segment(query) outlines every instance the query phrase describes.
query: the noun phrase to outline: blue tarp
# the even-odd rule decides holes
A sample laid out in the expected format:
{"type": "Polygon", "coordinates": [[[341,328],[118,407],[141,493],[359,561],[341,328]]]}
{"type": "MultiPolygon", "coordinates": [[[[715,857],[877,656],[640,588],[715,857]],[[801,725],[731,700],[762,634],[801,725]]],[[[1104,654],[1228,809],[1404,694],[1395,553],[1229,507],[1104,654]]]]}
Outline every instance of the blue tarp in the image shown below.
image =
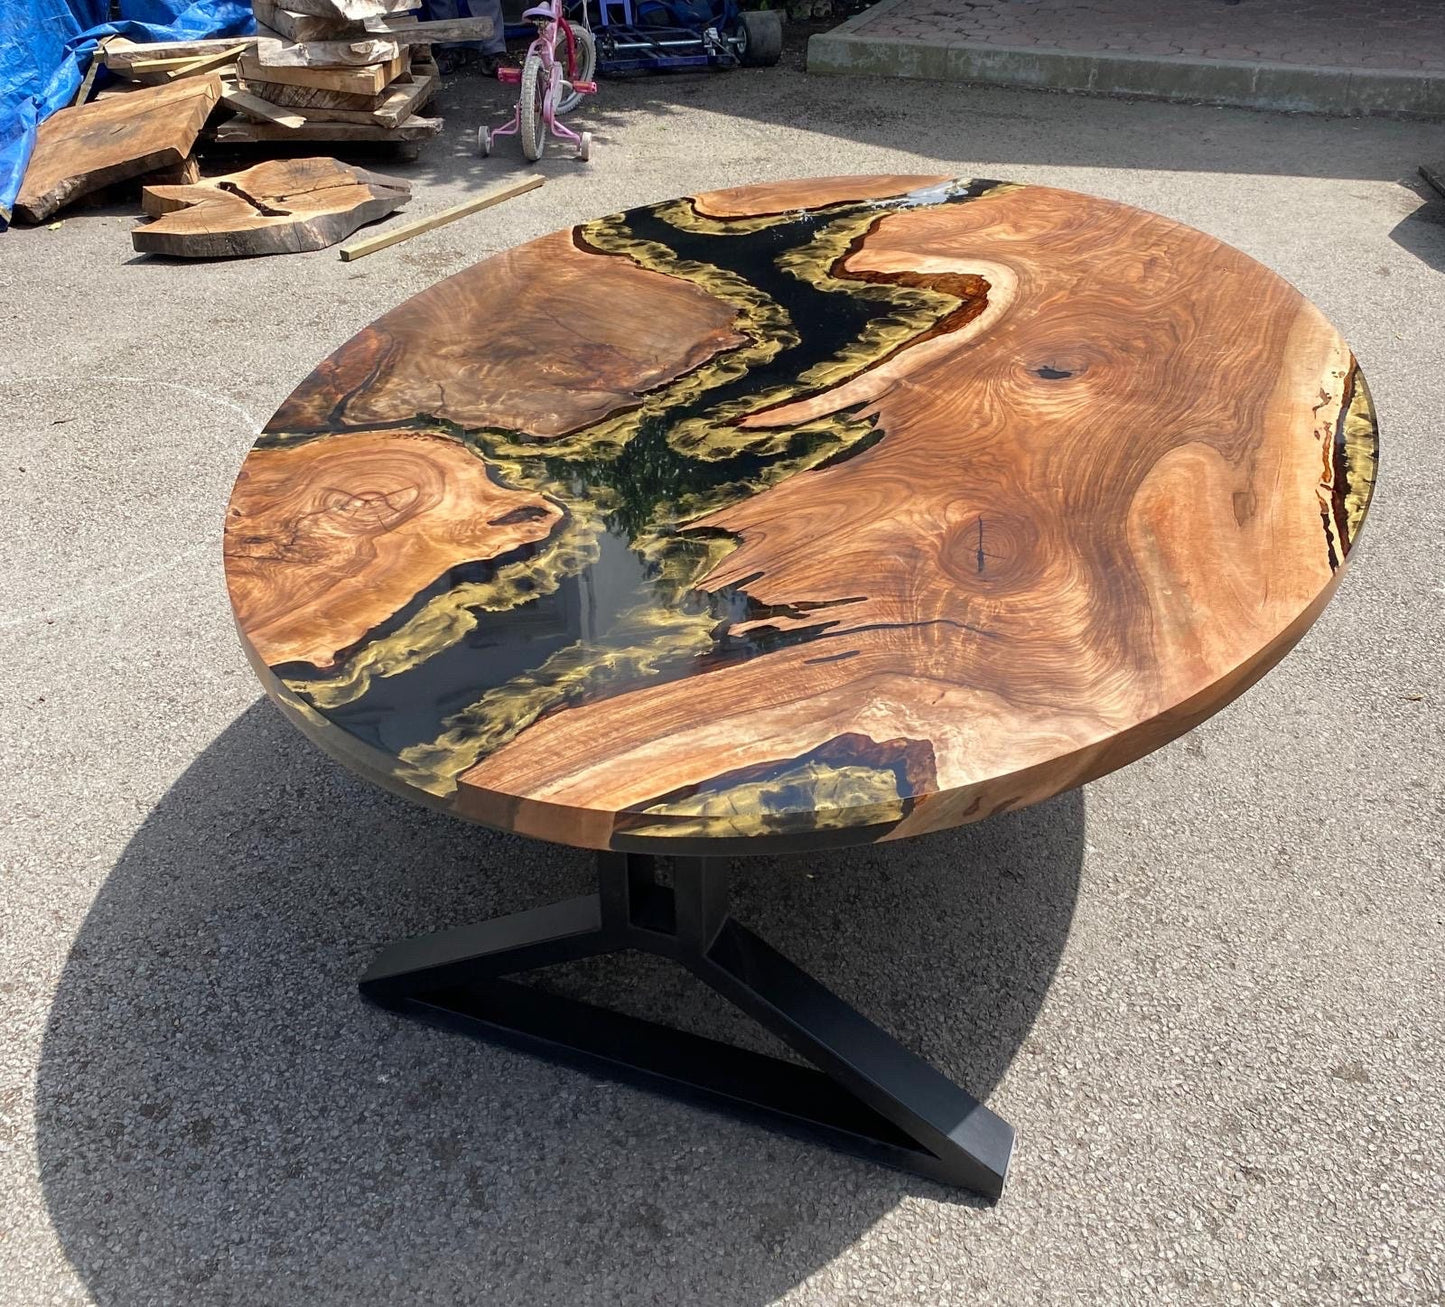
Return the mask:
{"type": "Polygon", "coordinates": [[[134,41],[191,40],[248,33],[254,30],[249,0],[119,0],[120,19],[108,23],[109,0],[0,0],[0,230],[5,229],[29,159],[38,123],[73,100],[99,40],[115,33],[134,41]]]}

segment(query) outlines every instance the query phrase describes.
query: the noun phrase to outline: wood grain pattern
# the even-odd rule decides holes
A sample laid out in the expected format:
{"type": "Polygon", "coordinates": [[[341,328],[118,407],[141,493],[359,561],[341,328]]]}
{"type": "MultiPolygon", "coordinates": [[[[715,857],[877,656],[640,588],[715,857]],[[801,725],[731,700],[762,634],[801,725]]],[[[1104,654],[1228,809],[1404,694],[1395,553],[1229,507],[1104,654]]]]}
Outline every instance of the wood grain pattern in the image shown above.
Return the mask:
{"type": "Polygon", "coordinates": [[[390,60],[349,67],[274,66],[262,63],[253,50],[239,56],[238,66],[241,76],[248,82],[265,82],[341,92],[354,95],[377,96],[395,80],[409,70],[409,47],[404,47],[390,60]]]}
{"type": "MultiPolygon", "coordinates": [[[[352,94],[348,92],[308,86],[294,86],[246,76],[245,87],[250,93],[280,107],[310,110],[315,109],[335,109],[368,114],[378,109],[392,92],[392,88],[388,87],[377,93],[352,94]]],[[[341,119],[341,121],[364,121],[359,119],[341,119]]]]}
{"type": "Polygon", "coordinates": [[[258,28],[260,35],[253,48],[251,56],[264,71],[274,68],[295,69],[330,69],[352,66],[382,65],[399,57],[401,47],[394,39],[365,36],[353,39],[294,42],[282,39],[278,34],[258,28]]]}
{"type": "Polygon", "coordinates": [[[672,280],[617,259],[601,259],[579,250],[569,233],[558,233],[496,256],[483,280],[468,272],[449,279],[379,320],[299,387],[273,418],[269,429],[282,431],[409,421],[423,412],[460,427],[512,428],[529,436],[557,436],[595,421],[694,368],[714,354],[743,343],[730,328],[733,312],[687,283],[672,280]],[[618,311],[618,304],[645,303],[646,315],[640,321],[618,311]]]}
{"type": "MultiPolygon", "coordinates": [[[[351,613],[331,641],[330,595],[308,588],[305,623],[325,661],[260,648],[244,614],[239,624],[270,691],[304,730],[380,781],[477,821],[575,845],[696,851],[793,847],[910,836],[1039,800],[1132,760],[1200,722],[1274,666],[1325,606],[1363,523],[1375,474],[1375,426],[1366,385],[1347,347],[1318,311],[1270,271],[1201,232],[1118,204],[1042,187],[888,176],[769,185],[631,211],[499,255],[416,297],[338,350],[277,412],[251,459],[356,440],[371,426],[448,438],[498,484],[551,509],[545,532],[501,564],[399,597],[380,560],[359,565],[387,593],[387,617],[351,613]],[[518,304],[538,350],[529,370],[492,317],[495,304],[518,304]]],[[[234,507],[257,542],[275,536],[254,486],[234,507]]],[[[274,611],[296,605],[278,579],[274,611]]]]}
{"type": "Polygon", "coordinates": [[[361,20],[346,19],[336,15],[325,16],[303,13],[281,5],[274,0],[250,0],[259,32],[263,27],[289,41],[298,42],[345,38],[364,38],[366,30],[361,20]]]}
{"type": "Polygon", "coordinates": [[[319,250],[344,239],[363,224],[381,219],[404,205],[410,197],[410,183],[324,158],[272,160],[238,172],[191,185],[146,187],[141,201],[144,212],[155,220],[132,231],[133,248],[141,252],[196,258],[243,257],[319,250]]]}
{"type": "Polygon", "coordinates": [[[793,180],[760,184],[720,191],[700,193],[691,199],[691,209],[703,216],[722,219],[777,214],[832,206],[843,202],[887,198],[921,186],[943,184],[951,179],[944,175],[924,176],[882,175],[793,180]]]}
{"type": "Polygon", "coordinates": [[[273,85],[274,94],[266,94],[264,83],[250,84],[273,105],[299,111],[306,122],[314,123],[368,123],[387,128],[397,127],[425,105],[435,94],[438,79],[434,74],[422,74],[414,67],[411,75],[396,81],[378,97],[352,97],[339,93],[273,85]]]}
{"type": "Polygon", "coordinates": [[[236,485],[226,525],[227,578],[238,619],[252,645],[268,663],[305,661],[323,669],[334,665],[339,652],[398,611],[419,592],[457,565],[494,559],[547,536],[561,512],[539,496],[502,487],[460,443],[436,435],[397,431],[364,433],[253,452],[236,485]]]}
{"type": "Polygon", "coordinates": [[[65,205],[106,185],[168,166],[182,164],[221,94],[221,79],[212,74],[63,109],[44,121],[37,130],[36,144],[14,206],[17,219],[39,223],[65,205]]]}
{"type": "Polygon", "coordinates": [[[390,127],[370,122],[342,122],[308,121],[296,128],[234,119],[219,124],[214,130],[214,139],[218,144],[297,143],[331,142],[337,147],[346,142],[411,142],[423,140],[439,135],[443,126],[443,120],[413,114],[401,123],[390,127]]]}
{"type": "Polygon", "coordinates": [[[360,21],[404,13],[419,7],[419,0],[287,0],[286,8],[295,13],[316,16],[337,21],[360,21]]]}

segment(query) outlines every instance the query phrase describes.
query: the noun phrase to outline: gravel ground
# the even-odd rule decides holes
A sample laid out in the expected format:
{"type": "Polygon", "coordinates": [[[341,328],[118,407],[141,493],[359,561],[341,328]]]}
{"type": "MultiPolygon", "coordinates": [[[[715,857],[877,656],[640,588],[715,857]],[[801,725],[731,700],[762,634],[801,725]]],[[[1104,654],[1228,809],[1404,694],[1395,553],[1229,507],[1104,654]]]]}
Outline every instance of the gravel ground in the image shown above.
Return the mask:
{"type": "MultiPolygon", "coordinates": [[[[354,264],[319,254],[193,267],[131,256],[131,203],[73,211],[59,227],[0,235],[0,402],[6,511],[0,517],[0,713],[3,916],[0,921],[0,1299],[9,1304],[766,1304],[1440,1302],[1445,1281],[1442,714],[1439,508],[1445,225],[1410,178],[1445,142],[1440,128],[835,79],[790,68],[608,84],[590,112],[595,162],[546,161],[546,188],[354,264]],[[596,214],[701,189],[789,175],[938,170],[1057,183],[1155,209],[1235,243],[1293,281],[1335,320],[1363,360],[1384,421],[1383,481],[1353,574],[1303,646],[1240,703],[1126,771],[1032,810],[912,844],[740,866],[738,915],[1013,1121],[1021,1138],[1009,1189],[998,1207],[684,1107],[393,1019],[358,1002],[353,981],[384,940],[576,893],[589,876],[585,855],[463,827],[354,781],[288,729],[264,702],[235,642],[218,561],[222,504],[253,431],[312,364],[388,307],[489,252],[596,214]]],[[[447,133],[410,166],[420,215],[519,165],[472,157],[468,137],[501,106],[497,88],[459,82],[447,92],[447,133]]],[[[570,978],[705,1029],[737,1025],[668,968],[620,963],[570,978]]]]}

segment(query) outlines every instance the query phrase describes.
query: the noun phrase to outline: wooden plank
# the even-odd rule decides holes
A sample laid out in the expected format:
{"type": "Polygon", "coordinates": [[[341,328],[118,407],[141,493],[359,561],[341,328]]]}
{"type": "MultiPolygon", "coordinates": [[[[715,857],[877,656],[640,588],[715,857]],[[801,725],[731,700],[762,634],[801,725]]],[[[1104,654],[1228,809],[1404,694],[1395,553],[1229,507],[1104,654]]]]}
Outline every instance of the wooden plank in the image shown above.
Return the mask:
{"type": "Polygon", "coordinates": [[[380,39],[368,37],[352,40],[300,42],[290,42],[264,34],[255,46],[255,59],[262,68],[290,68],[325,69],[382,64],[400,55],[401,47],[393,38],[380,39]]]}
{"type": "Polygon", "coordinates": [[[152,76],[160,83],[175,81],[180,78],[223,69],[236,62],[242,52],[248,48],[248,43],[235,44],[229,49],[198,56],[185,56],[144,60],[131,60],[121,72],[131,79],[140,80],[148,75],[152,76]]]}
{"type": "Polygon", "coordinates": [[[101,47],[94,52],[86,72],[72,104],[78,106],[86,103],[93,87],[99,70],[104,64],[103,41],[101,47]]]}
{"type": "Polygon", "coordinates": [[[286,8],[296,14],[343,20],[357,21],[402,13],[419,8],[420,0],[287,0],[286,8]]]}
{"type": "Polygon", "coordinates": [[[193,185],[201,180],[201,173],[198,159],[194,154],[190,154],[178,164],[161,168],[144,175],[140,180],[147,186],[178,186],[193,185]]]}
{"type": "Polygon", "coordinates": [[[287,85],[283,83],[257,80],[247,78],[243,87],[249,92],[277,106],[308,111],[315,109],[337,109],[370,113],[381,106],[392,92],[392,88],[406,84],[402,78],[378,94],[351,94],[346,92],[313,87],[287,85]]]}
{"type": "Polygon", "coordinates": [[[408,80],[395,82],[384,101],[373,113],[374,120],[383,126],[394,127],[407,120],[426,106],[434,96],[440,77],[435,73],[413,74],[408,80]]]}
{"type": "Polygon", "coordinates": [[[382,20],[369,20],[363,29],[370,35],[387,37],[403,44],[423,44],[486,40],[494,34],[494,22],[489,18],[480,16],[446,20],[401,23],[382,20]]]}
{"type": "Polygon", "coordinates": [[[414,75],[394,82],[375,107],[362,109],[316,105],[292,110],[304,115],[305,120],[313,122],[354,123],[371,123],[386,127],[395,127],[417,111],[435,91],[437,78],[430,74],[420,76],[414,75]]]}
{"type": "Polygon", "coordinates": [[[532,175],[513,182],[503,184],[481,195],[432,215],[411,221],[374,236],[343,246],[339,253],[342,261],[352,261],[415,236],[450,223],[470,214],[495,205],[515,196],[543,186],[544,178],[539,175],[532,175]]]}
{"type": "Polygon", "coordinates": [[[223,89],[221,100],[224,104],[254,121],[272,123],[287,129],[294,130],[304,126],[307,119],[300,114],[272,104],[254,95],[236,88],[223,89]]]}
{"type": "Polygon", "coordinates": [[[257,23],[277,33],[286,40],[299,42],[334,39],[352,39],[366,36],[366,30],[360,21],[347,19],[337,16],[325,16],[303,13],[283,7],[274,0],[252,0],[252,7],[257,23]]]}
{"type": "Polygon", "coordinates": [[[111,183],[184,161],[221,94],[221,79],[212,74],[58,111],[38,126],[36,144],[15,205],[15,215],[24,221],[40,222],[71,201],[111,183]]]}
{"type": "Polygon", "coordinates": [[[250,51],[241,56],[239,63],[240,72],[247,81],[256,80],[345,92],[350,94],[379,95],[392,81],[410,69],[407,49],[403,47],[392,61],[357,67],[333,68],[281,67],[263,65],[250,51]]]}
{"type": "Polygon", "coordinates": [[[117,71],[123,71],[135,62],[203,57],[232,49],[238,45],[248,48],[255,44],[256,38],[231,37],[188,41],[134,43],[123,38],[114,38],[105,45],[107,67],[117,71]]]}
{"type": "Polygon", "coordinates": [[[216,126],[213,139],[222,144],[269,143],[289,141],[366,142],[404,142],[424,140],[439,134],[443,125],[442,119],[414,116],[392,128],[368,123],[346,123],[308,122],[300,128],[290,129],[267,123],[254,123],[234,119],[216,126]]]}
{"type": "Polygon", "coordinates": [[[135,250],[178,257],[240,257],[321,249],[347,236],[365,223],[378,220],[405,204],[411,196],[409,182],[372,173],[327,157],[286,160],[271,160],[242,171],[194,185],[147,187],[143,195],[143,211],[157,219],[131,232],[135,250]]]}

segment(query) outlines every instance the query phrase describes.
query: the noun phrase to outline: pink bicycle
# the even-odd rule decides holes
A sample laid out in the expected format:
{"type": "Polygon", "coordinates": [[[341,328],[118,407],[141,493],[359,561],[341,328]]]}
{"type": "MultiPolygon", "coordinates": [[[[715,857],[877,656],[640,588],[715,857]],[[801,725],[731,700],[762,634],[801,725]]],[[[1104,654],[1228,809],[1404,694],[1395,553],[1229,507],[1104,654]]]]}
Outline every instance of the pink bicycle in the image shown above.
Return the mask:
{"type": "Polygon", "coordinates": [[[575,133],[559,121],[557,116],[574,108],[586,94],[595,93],[596,46],[591,32],[585,26],[574,26],[565,15],[562,0],[549,0],[526,10],[522,16],[536,25],[538,34],[529,47],[521,68],[499,68],[497,76],[503,83],[520,83],[520,98],[509,123],[497,129],[479,128],[478,147],[483,157],[490,154],[497,137],[519,134],[524,155],[530,162],[540,159],[547,135],[576,142],[575,158],[584,161],[590,157],[591,133],[575,133]]]}

